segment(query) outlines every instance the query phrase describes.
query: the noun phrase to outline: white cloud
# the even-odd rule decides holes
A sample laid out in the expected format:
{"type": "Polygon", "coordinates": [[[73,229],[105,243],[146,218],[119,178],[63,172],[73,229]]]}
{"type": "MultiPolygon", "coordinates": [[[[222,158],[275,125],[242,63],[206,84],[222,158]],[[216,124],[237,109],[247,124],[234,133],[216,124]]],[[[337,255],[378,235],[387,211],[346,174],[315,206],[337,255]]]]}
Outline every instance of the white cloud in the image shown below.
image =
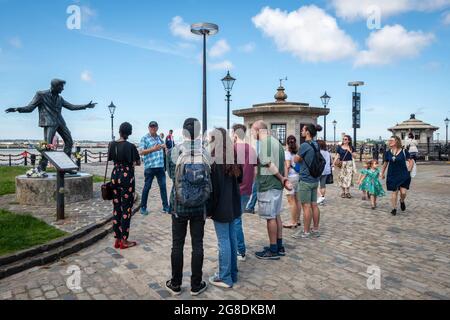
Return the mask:
{"type": "Polygon", "coordinates": [[[230,51],[230,47],[226,40],[222,39],[221,39],[214,44],[209,51],[209,53],[210,57],[215,58],[219,58],[226,54],[226,53],[230,51]]]}
{"type": "Polygon", "coordinates": [[[23,47],[23,45],[21,39],[18,37],[14,37],[9,40],[9,44],[15,48],[19,49],[23,47]]]}
{"type": "Polygon", "coordinates": [[[208,67],[213,70],[230,70],[234,68],[234,66],[232,62],[228,60],[225,60],[221,62],[212,62],[208,63],[208,67]]]}
{"type": "Polygon", "coordinates": [[[248,43],[242,46],[238,47],[238,50],[245,53],[250,53],[254,51],[256,47],[255,43],[253,42],[249,42],[251,43],[248,43]]]}
{"type": "Polygon", "coordinates": [[[442,21],[444,25],[450,25],[450,11],[448,12],[446,12],[443,17],[442,21]]]}
{"type": "Polygon", "coordinates": [[[91,83],[93,82],[93,77],[91,72],[87,70],[86,70],[82,72],[80,76],[81,80],[86,82],[91,83]]]}
{"type": "Polygon", "coordinates": [[[252,18],[254,25],[266,35],[274,40],[278,49],[283,52],[289,52],[304,61],[316,62],[323,61],[331,61],[343,59],[354,55],[357,48],[353,40],[342,30],[338,26],[335,18],[329,15],[323,10],[314,5],[302,7],[295,11],[290,12],[282,11],[279,9],[272,9],[268,7],[263,8],[259,14],[252,18]]]}
{"type": "Polygon", "coordinates": [[[368,49],[360,52],[357,57],[355,62],[355,66],[374,65],[384,65],[389,64],[399,59],[415,57],[435,39],[434,35],[430,33],[424,33],[421,31],[407,31],[400,25],[396,25],[392,26],[386,26],[382,29],[371,33],[366,42],[368,49]]]}
{"type": "Polygon", "coordinates": [[[379,8],[382,18],[384,18],[395,15],[411,11],[429,12],[443,9],[450,6],[450,0],[331,0],[331,6],[336,10],[336,16],[349,20],[363,19],[369,17],[373,12],[373,7],[379,8]]]}
{"type": "Polygon", "coordinates": [[[179,16],[174,16],[176,17],[173,17],[171,22],[169,25],[171,33],[175,36],[187,40],[197,40],[197,41],[201,40],[201,37],[194,35],[191,31],[190,25],[184,22],[183,18],[179,16]]]}

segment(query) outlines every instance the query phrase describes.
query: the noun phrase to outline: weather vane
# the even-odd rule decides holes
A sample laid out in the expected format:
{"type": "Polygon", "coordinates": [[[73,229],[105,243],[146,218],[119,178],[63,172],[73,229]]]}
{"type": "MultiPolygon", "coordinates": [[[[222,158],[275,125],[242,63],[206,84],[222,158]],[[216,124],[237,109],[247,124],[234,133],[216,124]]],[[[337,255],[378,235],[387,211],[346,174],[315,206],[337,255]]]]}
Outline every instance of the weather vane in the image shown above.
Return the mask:
{"type": "Polygon", "coordinates": [[[283,87],[283,81],[288,81],[287,75],[284,79],[279,79],[280,83],[280,87],[283,87]]]}

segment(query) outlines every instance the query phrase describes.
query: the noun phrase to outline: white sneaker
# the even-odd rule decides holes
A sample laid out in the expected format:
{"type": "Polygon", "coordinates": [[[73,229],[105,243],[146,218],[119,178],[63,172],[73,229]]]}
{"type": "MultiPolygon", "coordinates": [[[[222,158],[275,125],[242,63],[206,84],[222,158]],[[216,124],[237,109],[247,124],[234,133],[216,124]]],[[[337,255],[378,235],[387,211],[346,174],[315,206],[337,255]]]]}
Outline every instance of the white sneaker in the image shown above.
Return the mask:
{"type": "Polygon", "coordinates": [[[211,276],[209,279],[210,284],[215,285],[213,286],[229,289],[233,287],[231,286],[230,286],[218,278],[217,275],[213,275],[215,276],[211,276]]]}
{"type": "Polygon", "coordinates": [[[320,204],[324,203],[325,199],[325,197],[319,197],[318,202],[317,200],[317,204],[320,204]]]}
{"type": "Polygon", "coordinates": [[[238,261],[240,261],[245,262],[246,260],[246,256],[247,255],[243,254],[242,255],[238,253],[237,256],[238,261]]]}
{"type": "Polygon", "coordinates": [[[306,233],[302,230],[299,231],[293,235],[292,234],[292,238],[297,239],[309,239],[311,238],[311,234],[310,233],[306,233]]]}

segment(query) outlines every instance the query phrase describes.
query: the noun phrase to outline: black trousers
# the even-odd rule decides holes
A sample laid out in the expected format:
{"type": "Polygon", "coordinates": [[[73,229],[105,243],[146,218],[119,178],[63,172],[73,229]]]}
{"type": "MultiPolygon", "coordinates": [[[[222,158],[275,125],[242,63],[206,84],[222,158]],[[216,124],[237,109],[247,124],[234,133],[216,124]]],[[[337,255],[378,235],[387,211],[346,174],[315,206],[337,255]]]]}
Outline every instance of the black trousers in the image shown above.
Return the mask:
{"type": "Polygon", "coordinates": [[[188,223],[189,225],[192,244],[191,267],[192,271],[191,282],[191,289],[198,289],[202,281],[202,272],[204,256],[203,244],[205,221],[203,213],[196,213],[194,214],[185,214],[178,216],[172,215],[172,237],[173,241],[172,246],[171,262],[172,268],[172,284],[176,286],[181,286],[183,275],[183,257],[184,247],[188,223]]]}

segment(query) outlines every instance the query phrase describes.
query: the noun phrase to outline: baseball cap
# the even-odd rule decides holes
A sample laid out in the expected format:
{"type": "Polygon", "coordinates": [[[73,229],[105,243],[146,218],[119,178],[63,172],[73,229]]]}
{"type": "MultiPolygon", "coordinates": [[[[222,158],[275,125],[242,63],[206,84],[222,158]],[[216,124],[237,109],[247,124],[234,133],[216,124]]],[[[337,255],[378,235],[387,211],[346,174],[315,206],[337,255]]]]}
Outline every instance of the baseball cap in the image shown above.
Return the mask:
{"type": "Polygon", "coordinates": [[[155,121],[151,121],[149,125],[149,127],[159,127],[158,123],[155,121]]]}

